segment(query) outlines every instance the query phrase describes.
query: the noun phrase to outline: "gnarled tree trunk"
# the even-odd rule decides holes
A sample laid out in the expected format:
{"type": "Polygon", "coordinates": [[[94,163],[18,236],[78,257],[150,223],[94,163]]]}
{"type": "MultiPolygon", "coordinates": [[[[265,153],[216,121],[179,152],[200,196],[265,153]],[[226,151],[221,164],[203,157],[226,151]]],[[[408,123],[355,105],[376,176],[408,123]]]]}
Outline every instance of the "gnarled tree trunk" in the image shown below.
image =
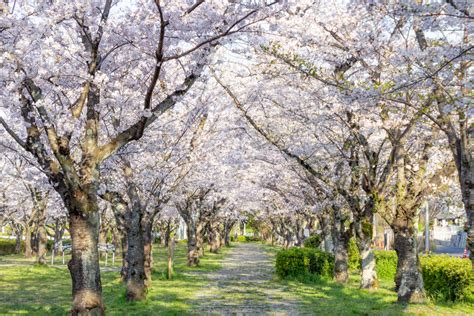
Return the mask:
{"type": "Polygon", "coordinates": [[[357,244],[360,253],[361,259],[361,282],[360,287],[366,289],[374,289],[378,288],[378,280],[376,272],[376,267],[375,256],[371,245],[372,241],[372,226],[371,217],[369,220],[367,217],[355,223],[355,228],[357,244]]]}
{"type": "Polygon", "coordinates": [[[209,239],[209,251],[212,253],[218,253],[218,251],[220,247],[220,235],[219,235],[217,227],[215,227],[215,224],[210,223],[209,226],[209,235],[208,233],[209,239]]]}
{"type": "Polygon", "coordinates": [[[32,233],[31,228],[29,225],[25,225],[25,236],[24,245],[25,249],[24,250],[24,256],[27,258],[31,258],[33,255],[33,251],[31,241],[32,237],[32,233]]]}
{"type": "Polygon", "coordinates": [[[334,217],[332,235],[333,239],[335,260],[334,270],[333,274],[336,281],[342,283],[347,283],[349,275],[348,270],[349,266],[348,261],[349,263],[349,242],[353,232],[352,228],[352,224],[346,225],[348,218],[346,214],[344,214],[344,210],[338,207],[334,207],[333,210],[334,217]]]}
{"type": "Polygon", "coordinates": [[[416,233],[416,229],[413,225],[407,226],[398,225],[394,227],[394,244],[398,259],[396,277],[395,276],[396,289],[398,293],[398,302],[405,303],[423,303],[425,300],[425,295],[422,276],[419,259],[417,251],[416,233]]]}
{"type": "Polygon", "coordinates": [[[189,221],[186,223],[187,229],[187,257],[188,263],[187,261],[188,266],[192,267],[193,266],[197,266],[199,263],[199,254],[196,237],[196,228],[194,222],[189,221]]]}
{"type": "Polygon", "coordinates": [[[136,301],[145,299],[146,295],[145,272],[145,265],[144,242],[142,224],[142,216],[140,210],[134,211],[129,213],[129,221],[127,235],[127,241],[128,247],[126,256],[127,266],[127,271],[125,283],[126,283],[126,299],[129,301],[136,301]]]}
{"type": "Polygon", "coordinates": [[[48,241],[47,236],[46,227],[45,229],[44,223],[43,223],[39,225],[38,230],[38,247],[37,258],[36,262],[39,264],[46,265],[47,242],[48,241]]]}
{"type": "Polygon", "coordinates": [[[68,206],[70,217],[70,230],[72,242],[72,257],[68,264],[68,266],[72,279],[72,289],[73,301],[71,315],[80,315],[91,314],[104,315],[104,305],[102,299],[102,291],[100,275],[98,252],[99,214],[97,211],[97,200],[89,201],[82,199],[78,201],[70,201],[68,206]]]}
{"type": "Polygon", "coordinates": [[[152,276],[153,260],[152,251],[153,241],[152,230],[153,222],[154,221],[150,220],[143,224],[143,229],[144,251],[144,262],[145,280],[145,284],[147,288],[151,286],[152,276]]]}

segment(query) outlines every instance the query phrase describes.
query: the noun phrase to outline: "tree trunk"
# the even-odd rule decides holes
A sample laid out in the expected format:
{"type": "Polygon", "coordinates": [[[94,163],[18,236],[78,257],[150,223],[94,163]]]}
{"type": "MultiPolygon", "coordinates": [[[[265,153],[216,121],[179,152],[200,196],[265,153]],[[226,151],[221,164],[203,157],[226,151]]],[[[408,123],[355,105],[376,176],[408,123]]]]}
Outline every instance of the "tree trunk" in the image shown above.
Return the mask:
{"type": "Polygon", "coordinates": [[[474,126],[472,126],[467,129],[466,133],[462,135],[463,150],[460,166],[459,177],[461,184],[462,196],[466,214],[465,230],[467,234],[467,239],[466,248],[470,250],[470,258],[472,265],[472,273],[474,273],[474,126]]]}
{"type": "Polygon", "coordinates": [[[349,275],[348,270],[349,266],[348,261],[349,263],[349,242],[353,231],[352,224],[346,227],[346,221],[349,220],[348,216],[344,212],[344,210],[338,207],[334,207],[333,212],[333,224],[332,235],[334,247],[335,262],[333,275],[336,281],[342,283],[347,283],[349,275]]]}
{"type": "Polygon", "coordinates": [[[230,232],[233,226],[227,223],[226,222],[224,229],[224,243],[226,247],[229,247],[230,245],[230,232]]]}
{"type": "Polygon", "coordinates": [[[218,253],[218,252],[220,245],[219,238],[220,238],[217,230],[211,223],[209,226],[209,251],[212,253],[218,253]]]}
{"type": "Polygon", "coordinates": [[[127,238],[128,249],[126,256],[127,265],[126,284],[126,297],[127,301],[138,301],[146,298],[145,269],[144,239],[142,225],[142,218],[140,210],[134,210],[131,211],[128,225],[127,238]]]}
{"type": "Polygon", "coordinates": [[[54,237],[54,243],[53,248],[55,252],[56,253],[60,252],[59,251],[62,247],[62,238],[64,233],[65,227],[57,220],[55,224],[54,237]]]}
{"type": "MultiPolygon", "coordinates": [[[[19,228],[16,233],[15,254],[16,253],[20,253],[21,251],[22,232],[21,228],[20,230],[19,228]]],[[[27,229],[25,229],[25,257],[31,257],[31,244],[30,245],[28,254],[26,251],[26,240],[28,236],[27,233],[27,229]]],[[[31,242],[31,232],[29,235],[30,241],[31,242]]]]}
{"type": "Polygon", "coordinates": [[[361,257],[361,282],[360,287],[366,289],[374,289],[378,288],[378,280],[375,268],[376,268],[375,256],[373,250],[371,246],[372,238],[371,236],[372,232],[372,219],[365,218],[360,221],[355,223],[355,228],[357,239],[357,244],[361,257]]]}
{"type": "Polygon", "coordinates": [[[394,244],[398,259],[396,277],[395,276],[396,289],[398,293],[398,302],[405,303],[423,303],[425,300],[425,295],[421,270],[417,251],[416,238],[416,231],[415,227],[396,227],[394,230],[394,244]]]}
{"type": "Polygon", "coordinates": [[[167,247],[169,243],[171,234],[171,227],[170,220],[168,220],[165,231],[164,236],[164,246],[167,247]]]}
{"type": "Polygon", "coordinates": [[[31,228],[27,225],[25,225],[25,233],[24,248],[25,246],[24,252],[24,256],[27,258],[31,258],[33,254],[32,246],[31,243],[31,239],[32,235],[31,228]]]}
{"type": "Polygon", "coordinates": [[[120,239],[121,237],[121,245],[122,261],[122,265],[120,274],[121,276],[122,281],[126,282],[126,278],[128,273],[128,263],[127,259],[128,245],[128,239],[127,235],[122,233],[120,239]]]}
{"type": "Polygon", "coordinates": [[[168,262],[167,273],[168,279],[172,279],[173,273],[173,263],[174,251],[175,243],[174,238],[171,238],[169,242],[168,249],[168,262]]]}
{"type": "Polygon", "coordinates": [[[349,258],[348,251],[348,242],[343,238],[337,238],[334,247],[335,260],[334,271],[334,278],[337,282],[342,283],[346,283],[348,280],[348,262],[349,258]]]}
{"type": "Polygon", "coordinates": [[[198,254],[200,257],[204,256],[204,224],[198,222],[196,225],[196,246],[198,254]]]}
{"type": "Polygon", "coordinates": [[[197,245],[196,234],[196,228],[193,222],[188,221],[186,224],[187,228],[187,243],[188,251],[187,256],[188,260],[187,264],[191,267],[196,266],[199,264],[199,253],[197,245]]]}
{"type": "Polygon", "coordinates": [[[86,315],[91,314],[100,315],[104,315],[104,307],[102,299],[102,290],[100,276],[98,249],[97,250],[99,227],[99,216],[96,203],[87,204],[87,202],[81,201],[71,203],[69,210],[70,216],[70,232],[72,240],[72,257],[68,264],[68,266],[72,279],[72,289],[73,301],[71,315],[86,315]]]}
{"type": "Polygon", "coordinates": [[[47,240],[48,242],[46,229],[43,222],[42,224],[41,222],[38,228],[38,247],[37,258],[36,262],[42,265],[46,265],[47,242],[47,240]]]}
{"type": "Polygon", "coordinates": [[[152,230],[153,221],[151,220],[144,224],[143,238],[144,240],[144,260],[145,284],[147,288],[151,286],[152,276],[153,261],[152,250],[153,243],[152,230]]]}

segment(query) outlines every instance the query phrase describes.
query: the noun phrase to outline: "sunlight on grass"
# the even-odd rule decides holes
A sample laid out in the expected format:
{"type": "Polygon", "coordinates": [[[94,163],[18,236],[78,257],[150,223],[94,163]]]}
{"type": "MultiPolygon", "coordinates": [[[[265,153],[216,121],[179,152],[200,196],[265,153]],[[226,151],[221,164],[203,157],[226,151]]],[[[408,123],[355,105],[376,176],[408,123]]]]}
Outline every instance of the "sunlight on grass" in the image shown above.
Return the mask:
{"type": "MultiPolygon", "coordinates": [[[[218,254],[205,253],[198,268],[190,268],[186,266],[186,246],[180,242],[175,249],[175,277],[171,280],[165,279],[167,262],[166,250],[158,246],[154,248],[154,261],[153,284],[149,290],[147,300],[143,302],[131,303],[126,302],[124,294],[125,289],[120,280],[118,272],[102,272],[102,283],[107,315],[154,315],[158,312],[162,315],[177,315],[189,313],[192,307],[190,301],[200,289],[207,285],[207,280],[204,273],[221,268],[221,262],[228,250],[224,249],[218,254]]],[[[71,285],[70,276],[66,265],[61,265],[58,259],[58,267],[43,267],[31,265],[35,259],[25,259],[17,255],[0,257],[0,315],[9,314],[50,315],[65,315],[70,308],[71,292],[71,285]],[[7,263],[19,262],[23,265],[11,266],[1,265],[7,263]]],[[[120,267],[121,259],[117,258],[115,266],[120,267]]]]}

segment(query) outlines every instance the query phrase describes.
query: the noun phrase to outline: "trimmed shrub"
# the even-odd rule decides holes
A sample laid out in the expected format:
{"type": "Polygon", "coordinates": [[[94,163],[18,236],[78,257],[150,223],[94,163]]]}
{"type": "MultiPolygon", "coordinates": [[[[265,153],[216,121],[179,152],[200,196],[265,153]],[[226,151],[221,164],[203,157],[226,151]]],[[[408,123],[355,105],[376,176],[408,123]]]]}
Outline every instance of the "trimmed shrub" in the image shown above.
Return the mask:
{"type": "Polygon", "coordinates": [[[305,249],[305,255],[308,259],[308,270],[310,273],[327,277],[332,277],[334,268],[334,264],[335,260],[333,255],[329,253],[315,249],[308,248],[310,249],[305,249]]]}
{"type": "Polygon", "coordinates": [[[277,275],[283,278],[290,276],[295,276],[304,274],[306,270],[305,257],[303,250],[299,248],[291,248],[287,250],[281,250],[277,253],[276,258],[276,271],[277,275]]]}
{"type": "Polygon", "coordinates": [[[246,242],[252,242],[261,241],[261,238],[258,236],[245,236],[246,242]]]}
{"type": "Polygon", "coordinates": [[[330,254],[317,249],[307,248],[300,248],[294,247],[287,250],[280,250],[276,256],[276,272],[279,277],[284,278],[291,276],[300,276],[307,273],[320,276],[331,277],[334,267],[334,257],[330,254]]]}
{"type": "MultiPolygon", "coordinates": [[[[15,252],[16,239],[0,239],[0,255],[5,255],[14,254],[15,252]]],[[[24,243],[25,242],[21,241],[21,251],[25,250],[24,249],[24,243]]]]}
{"type": "Polygon", "coordinates": [[[321,241],[321,236],[316,234],[314,234],[305,239],[303,243],[305,248],[319,248],[320,244],[321,246],[322,239],[321,241]]]}
{"type": "MultiPolygon", "coordinates": [[[[474,301],[474,277],[471,272],[471,262],[466,259],[456,258],[443,255],[431,255],[429,256],[420,256],[420,260],[425,291],[430,298],[435,301],[459,301],[461,300],[474,301]]],[[[396,273],[397,263],[398,259],[395,251],[375,251],[377,273],[379,278],[387,280],[394,280],[396,273]]]]}
{"type": "Polygon", "coordinates": [[[248,242],[261,241],[261,238],[257,236],[237,236],[237,241],[240,242],[248,242]]]}
{"type": "Polygon", "coordinates": [[[427,295],[435,301],[457,301],[461,300],[472,299],[472,297],[474,286],[474,278],[471,271],[472,267],[470,261],[465,259],[449,257],[450,256],[435,255],[437,256],[425,256],[421,257],[421,263],[424,285],[427,295]]]}
{"type": "Polygon", "coordinates": [[[391,250],[389,251],[379,250],[375,250],[374,252],[376,260],[376,268],[377,276],[381,279],[390,280],[394,280],[396,273],[398,258],[396,252],[391,250]]]}
{"type": "Polygon", "coordinates": [[[349,258],[349,270],[356,271],[360,270],[361,268],[361,259],[359,250],[357,246],[355,238],[351,238],[349,242],[348,252],[349,258]]]}

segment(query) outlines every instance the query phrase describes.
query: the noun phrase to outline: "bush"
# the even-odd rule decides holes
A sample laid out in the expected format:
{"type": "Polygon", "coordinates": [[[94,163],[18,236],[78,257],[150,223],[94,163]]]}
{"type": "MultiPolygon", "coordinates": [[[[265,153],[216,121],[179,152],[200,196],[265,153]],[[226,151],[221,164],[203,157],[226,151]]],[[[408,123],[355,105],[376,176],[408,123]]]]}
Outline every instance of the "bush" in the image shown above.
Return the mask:
{"type": "MultiPolygon", "coordinates": [[[[421,256],[420,260],[425,291],[429,297],[435,301],[456,301],[463,300],[474,301],[474,277],[471,271],[471,263],[468,259],[455,258],[443,255],[432,255],[430,256],[421,256]]],[[[396,273],[397,263],[398,259],[395,251],[375,251],[377,273],[379,278],[383,279],[394,280],[396,273]]]]}
{"type": "Polygon", "coordinates": [[[290,276],[295,276],[304,274],[306,270],[305,257],[304,253],[301,248],[291,248],[287,250],[281,250],[277,253],[276,258],[276,271],[277,275],[283,278],[290,276]]]}
{"type": "Polygon", "coordinates": [[[351,238],[349,242],[349,246],[348,250],[349,256],[349,269],[353,271],[357,271],[361,269],[361,259],[358,247],[357,246],[355,238],[351,238]]]}
{"type": "Polygon", "coordinates": [[[261,241],[261,238],[257,236],[237,236],[237,241],[240,242],[248,242],[261,241]]]}
{"type": "Polygon", "coordinates": [[[472,299],[472,297],[474,286],[474,278],[471,271],[472,267],[470,261],[465,259],[449,257],[450,256],[435,255],[437,256],[425,256],[421,257],[421,263],[424,285],[427,295],[435,301],[455,301],[468,299],[472,299]]]}
{"type": "Polygon", "coordinates": [[[308,248],[310,249],[305,249],[305,254],[308,259],[308,269],[310,273],[327,277],[332,277],[334,268],[334,264],[335,260],[333,255],[329,253],[315,249],[308,248]]]}
{"type": "MultiPolygon", "coordinates": [[[[5,255],[14,254],[15,252],[16,239],[0,239],[0,255],[5,255]]],[[[24,243],[22,240],[21,245],[21,249],[23,252],[24,248],[24,243]]]]}
{"type": "Polygon", "coordinates": [[[396,273],[398,258],[396,252],[394,251],[375,250],[374,252],[376,261],[376,268],[377,276],[381,279],[390,280],[394,280],[396,273]]]}
{"type": "Polygon", "coordinates": [[[258,236],[244,236],[246,237],[246,241],[249,242],[254,242],[261,241],[261,238],[258,236]]]}
{"type": "Polygon", "coordinates": [[[314,234],[305,239],[303,243],[305,248],[319,248],[320,244],[321,246],[322,239],[321,241],[321,236],[316,234],[314,234]]]}
{"type": "Polygon", "coordinates": [[[279,277],[284,278],[291,276],[300,276],[307,273],[320,276],[331,277],[334,267],[334,257],[330,254],[316,249],[308,248],[299,248],[295,247],[287,250],[280,250],[276,256],[276,272],[279,277]]]}

